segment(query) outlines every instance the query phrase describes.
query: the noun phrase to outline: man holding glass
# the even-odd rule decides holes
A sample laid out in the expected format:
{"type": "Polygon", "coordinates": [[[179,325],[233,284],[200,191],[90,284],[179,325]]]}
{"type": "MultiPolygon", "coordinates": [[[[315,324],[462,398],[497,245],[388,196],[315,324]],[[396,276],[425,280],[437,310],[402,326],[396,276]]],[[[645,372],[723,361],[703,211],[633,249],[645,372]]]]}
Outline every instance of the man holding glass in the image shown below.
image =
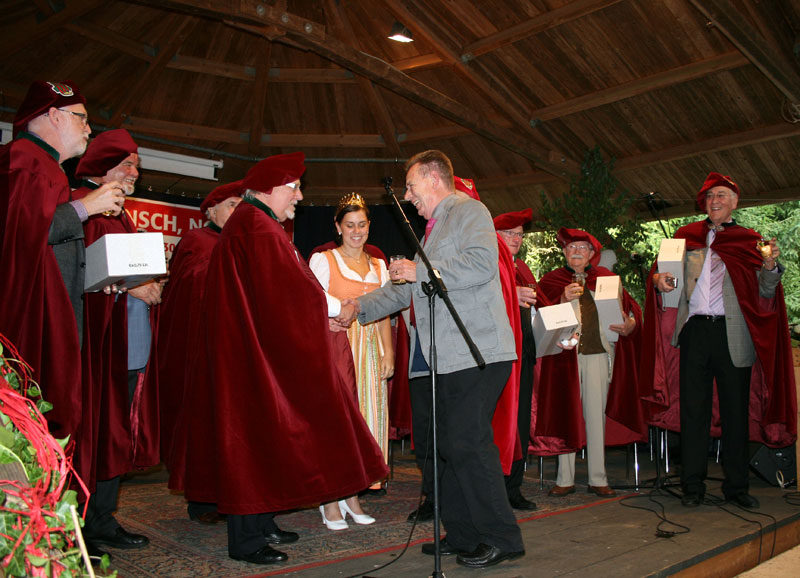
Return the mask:
{"type": "MultiPolygon", "coordinates": [[[[770,392],[764,395],[756,394],[763,404],[757,404],[754,431],[761,431],[765,437],[796,434],[794,387],[783,291],[780,285],[783,268],[776,260],[780,252],[774,239],[764,243],[763,251],[758,248],[761,236],[754,231],[737,225],[731,216],[738,204],[739,187],[730,177],[712,171],[697,194],[697,203],[708,215],[707,219],[684,226],[676,232],[675,238],[686,239],[684,278],[671,345],[680,348],[680,407],[682,504],[687,507],[698,507],[704,500],[714,381],[716,380],[722,430],[723,494],[727,500],[746,508],[759,508],[759,502],[749,494],[748,469],[748,451],[751,378],[754,363],[760,365],[753,382],[759,392],[764,381],[770,392]],[[777,424],[777,429],[768,432],[767,423],[777,424]]],[[[671,275],[655,273],[652,284],[660,294],[676,289],[671,275]]],[[[655,323],[647,325],[657,335],[665,335],[655,323]]],[[[784,437],[785,444],[795,440],[784,437]]]]}
{"type": "Polygon", "coordinates": [[[595,237],[582,230],[561,228],[556,236],[566,259],[565,266],[544,275],[539,282],[539,292],[551,303],[571,303],[581,325],[578,345],[575,350],[543,357],[542,364],[536,434],[560,440],[559,463],[556,485],[549,492],[549,496],[562,497],[575,492],[575,450],[586,445],[589,475],[588,491],[602,497],[612,497],[616,495],[608,483],[605,467],[604,445],[622,445],[643,438],[643,426],[637,391],[638,332],[641,325],[641,309],[627,292],[623,291],[624,322],[610,325],[609,329],[620,335],[616,344],[610,344],[600,323],[594,295],[598,277],[615,275],[611,271],[597,265],[602,247],[595,237]],[[607,426],[607,420],[614,422],[613,429],[607,426]],[[585,431],[581,426],[581,420],[585,421],[585,431]]]}

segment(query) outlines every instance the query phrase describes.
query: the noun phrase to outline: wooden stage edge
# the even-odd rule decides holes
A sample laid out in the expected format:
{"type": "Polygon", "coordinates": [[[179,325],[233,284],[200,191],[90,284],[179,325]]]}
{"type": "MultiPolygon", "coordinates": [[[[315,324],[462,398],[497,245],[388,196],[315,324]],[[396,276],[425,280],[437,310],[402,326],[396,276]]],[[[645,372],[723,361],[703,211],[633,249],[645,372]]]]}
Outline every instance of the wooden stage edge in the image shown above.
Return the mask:
{"type": "Polygon", "coordinates": [[[670,576],[678,578],[728,578],[736,576],[800,544],[800,512],[783,520],[778,521],[777,525],[771,524],[766,528],[738,538],[694,557],[680,562],[667,569],[652,575],[653,578],[670,576]]]}

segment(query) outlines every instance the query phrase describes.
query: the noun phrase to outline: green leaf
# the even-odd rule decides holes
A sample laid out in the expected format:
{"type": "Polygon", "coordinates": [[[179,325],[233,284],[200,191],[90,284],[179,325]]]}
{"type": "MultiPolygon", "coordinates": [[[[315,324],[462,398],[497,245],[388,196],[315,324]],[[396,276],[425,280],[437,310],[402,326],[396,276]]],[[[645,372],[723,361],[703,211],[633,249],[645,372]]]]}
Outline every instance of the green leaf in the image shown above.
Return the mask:
{"type": "Polygon", "coordinates": [[[35,555],[31,553],[27,553],[27,557],[30,563],[34,566],[40,567],[45,565],[48,560],[47,558],[43,558],[35,555]]]}
{"type": "Polygon", "coordinates": [[[52,410],[53,406],[50,402],[48,402],[42,399],[36,400],[37,409],[43,414],[48,412],[52,410]]]}
{"type": "Polygon", "coordinates": [[[15,442],[16,437],[15,434],[4,427],[0,427],[0,445],[4,446],[7,448],[12,448],[15,442]]]}

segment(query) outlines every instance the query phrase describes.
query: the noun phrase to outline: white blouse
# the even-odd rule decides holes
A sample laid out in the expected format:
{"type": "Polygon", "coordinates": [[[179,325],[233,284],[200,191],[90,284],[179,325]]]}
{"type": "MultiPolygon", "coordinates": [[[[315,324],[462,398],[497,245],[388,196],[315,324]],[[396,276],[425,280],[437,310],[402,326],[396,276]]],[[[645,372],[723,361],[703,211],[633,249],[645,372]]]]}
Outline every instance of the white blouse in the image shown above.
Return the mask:
{"type": "MultiPolygon", "coordinates": [[[[370,270],[364,278],[347,266],[337,249],[332,251],[342,274],[345,278],[356,281],[361,281],[371,283],[380,283],[381,286],[387,283],[389,279],[387,267],[382,259],[375,259],[378,263],[380,271],[376,271],[372,263],[372,259],[369,260],[370,270]]],[[[330,277],[329,261],[326,256],[322,252],[313,254],[310,259],[309,265],[311,269],[327,293],[329,289],[330,277]]],[[[369,255],[365,251],[364,255],[369,255]]]]}

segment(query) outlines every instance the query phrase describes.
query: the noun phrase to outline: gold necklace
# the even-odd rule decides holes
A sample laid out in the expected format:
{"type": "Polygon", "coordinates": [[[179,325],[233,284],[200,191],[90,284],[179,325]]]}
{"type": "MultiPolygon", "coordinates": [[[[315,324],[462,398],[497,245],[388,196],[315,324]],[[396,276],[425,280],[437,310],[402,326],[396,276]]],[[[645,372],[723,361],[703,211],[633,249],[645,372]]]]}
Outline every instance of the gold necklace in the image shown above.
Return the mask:
{"type": "Polygon", "coordinates": [[[360,265],[361,263],[361,258],[355,258],[351,256],[342,250],[340,250],[340,253],[344,256],[350,259],[356,263],[360,265]]]}

